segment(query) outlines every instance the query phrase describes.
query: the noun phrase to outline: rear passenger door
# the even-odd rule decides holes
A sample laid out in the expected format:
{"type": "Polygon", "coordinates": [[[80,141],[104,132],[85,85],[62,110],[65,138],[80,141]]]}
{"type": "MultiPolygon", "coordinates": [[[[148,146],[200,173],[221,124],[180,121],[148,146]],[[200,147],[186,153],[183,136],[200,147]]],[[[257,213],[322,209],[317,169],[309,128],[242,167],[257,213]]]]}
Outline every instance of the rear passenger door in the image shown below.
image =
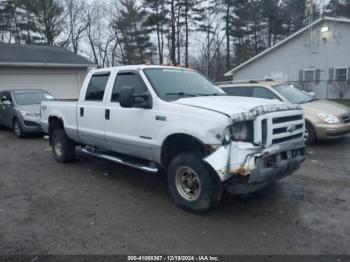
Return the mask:
{"type": "Polygon", "coordinates": [[[110,72],[106,71],[93,74],[88,85],[84,98],[80,98],[77,110],[78,128],[80,139],[83,144],[104,148],[105,146],[104,134],[105,130],[105,93],[107,87],[109,83],[110,76],[110,72]]]}

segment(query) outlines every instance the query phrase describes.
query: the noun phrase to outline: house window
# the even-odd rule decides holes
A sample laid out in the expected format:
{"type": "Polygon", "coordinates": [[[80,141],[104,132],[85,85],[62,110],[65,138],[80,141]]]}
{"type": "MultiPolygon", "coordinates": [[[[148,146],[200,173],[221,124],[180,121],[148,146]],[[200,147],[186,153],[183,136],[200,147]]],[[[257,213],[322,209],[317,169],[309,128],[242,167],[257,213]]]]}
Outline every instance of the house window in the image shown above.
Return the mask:
{"type": "Polygon", "coordinates": [[[304,81],[307,82],[314,82],[315,78],[315,71],[313,70],[305,70],[304,73],[304,81]]]}
{"type": "Polygon", "coordinates": [[[335,80],[338,81],[346,81],[347,79],[347,68],[337,68],[335,71],[335,80]]]}

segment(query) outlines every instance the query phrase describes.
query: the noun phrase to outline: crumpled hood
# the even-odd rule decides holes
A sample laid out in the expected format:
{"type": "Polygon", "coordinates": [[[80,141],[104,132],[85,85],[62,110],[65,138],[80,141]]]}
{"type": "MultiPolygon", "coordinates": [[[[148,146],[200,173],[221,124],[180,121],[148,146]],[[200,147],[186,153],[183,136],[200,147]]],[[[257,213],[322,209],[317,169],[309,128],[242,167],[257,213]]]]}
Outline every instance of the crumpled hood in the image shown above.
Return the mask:
{"type": "Polygon", "coordinates": [[[246,113],[260,106],[279,105],[283,105],[283,103],[279,101],[275,100],[271,100],[255,98],[240,97],[230,96],[211,96],[209,97],[202,97],[186,98],[175,101],[174,103],[189,106],[200,108],[204,109],[218,112],[226,115],[231,116],[243,113],[246,113]]]}
{"type": "Polygon", "coordinates": [[[22,110],[30,113],[35,113],[40,114],[40,104],[35,104],[33,105],[18,105],[16,106],[18,110],[22,110]]]}

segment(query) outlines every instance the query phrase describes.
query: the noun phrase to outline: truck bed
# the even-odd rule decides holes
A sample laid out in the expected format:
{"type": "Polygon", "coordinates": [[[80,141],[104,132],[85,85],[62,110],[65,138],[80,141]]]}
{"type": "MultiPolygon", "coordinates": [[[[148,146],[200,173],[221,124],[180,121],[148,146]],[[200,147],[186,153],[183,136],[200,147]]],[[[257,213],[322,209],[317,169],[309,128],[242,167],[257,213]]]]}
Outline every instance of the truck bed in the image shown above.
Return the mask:
{"type": "Polygon", "coordinates": [[[69,99],[60,99],[62,100],[43,101],[41,104],[41,125],[44,132],[48,133],[49,120],[51,116],[55,116],[63,121],[65,130],[67,134],[71,139],[75,140],[79,139],[78,133],[77,114],[77,100],[69,99]]]}

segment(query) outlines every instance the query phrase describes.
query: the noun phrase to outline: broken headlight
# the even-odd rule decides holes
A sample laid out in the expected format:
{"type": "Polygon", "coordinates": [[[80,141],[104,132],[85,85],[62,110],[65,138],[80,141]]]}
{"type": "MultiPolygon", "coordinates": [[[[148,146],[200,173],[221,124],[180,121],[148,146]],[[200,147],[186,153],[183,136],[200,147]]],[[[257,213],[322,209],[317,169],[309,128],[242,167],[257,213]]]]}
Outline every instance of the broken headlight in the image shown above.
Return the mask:
{"type": "Polygon", "coordinates": [[[249,121],[250,122],[244,122],[236,123],[231,126],[230,125],[230,130],[231,140],[238,142],[248,142],[253,143],[254,137],[254,131],[253,122],[249,121]]]}

